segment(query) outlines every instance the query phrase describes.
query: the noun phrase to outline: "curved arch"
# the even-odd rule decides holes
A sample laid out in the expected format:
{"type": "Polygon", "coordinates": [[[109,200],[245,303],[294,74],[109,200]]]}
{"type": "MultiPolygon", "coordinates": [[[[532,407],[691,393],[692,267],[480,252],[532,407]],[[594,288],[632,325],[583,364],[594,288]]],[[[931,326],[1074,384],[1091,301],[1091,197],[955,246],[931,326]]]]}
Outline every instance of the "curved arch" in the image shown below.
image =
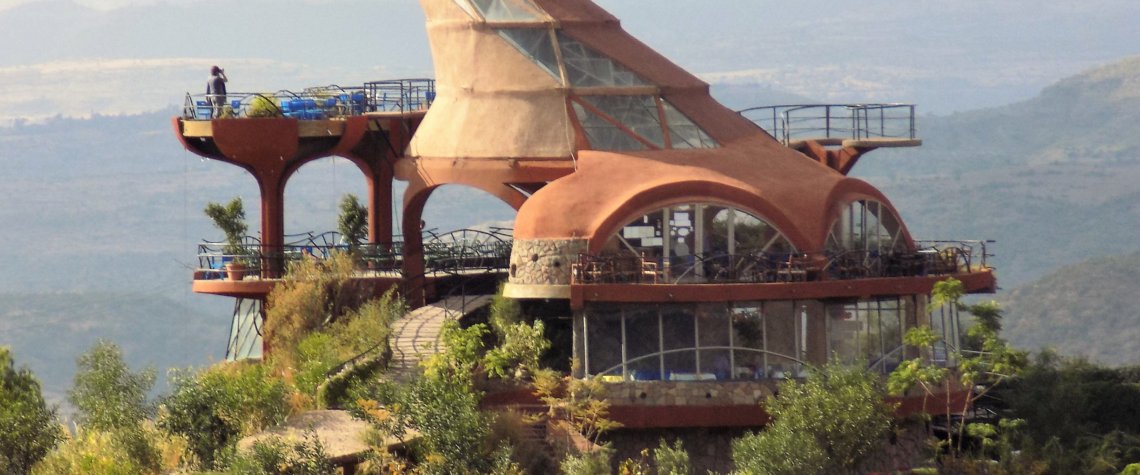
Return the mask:
{"type": "Polygon", "coordinates": [[[685,203],[702,202],[732,206],[762,219],[781,233],[798,249],[813,249],[813,242],[797,228],[788,217],[769,201],[745,189],[721,183],[717,183],[701,180],[669,183],[644,189],[627,198],[623,203],[591,227],[589,252],[594,253],[599,252],[605,243],[605,239],[594,239],[600,237],[607,238],[618,231],[631,220],[653,210],[685,203]]]}
{"type": "Polygon", "coordinates": [[[856,179],[845,179],[834,188],[828,197],[829,206],[824,217],[827,225],[823,230],[824,235],[820,237],[823,243],[827,243],[827,237],[836,221],[840,218],[842,212],[855,202],[861,200],[877,202],[884,209],[898,222],[902,239],[907,249],[912,250],[916,247],[906,225],[898,211],[880,191],[867,183],[856,179]]]}

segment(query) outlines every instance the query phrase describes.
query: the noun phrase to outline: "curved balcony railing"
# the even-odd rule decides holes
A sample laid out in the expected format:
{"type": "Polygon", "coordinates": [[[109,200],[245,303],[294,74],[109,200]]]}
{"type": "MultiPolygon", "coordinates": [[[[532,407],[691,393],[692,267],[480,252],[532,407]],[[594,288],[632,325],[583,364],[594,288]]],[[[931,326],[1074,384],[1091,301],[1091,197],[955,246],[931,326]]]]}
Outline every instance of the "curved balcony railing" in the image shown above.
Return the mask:
{"type": "Polygon", "coordinates": [[[757,252],[741,254],[696,254],[662,260],[624,254],[599,255],[580,254],[572,269],[572,284],[708,284],[797,282],[939,275],[950,275],[989,269],[987,259],[992,256],[986,246],[994,241],[918,241],[916,251],[853,250],[819,255],[757,252]]]}
{"type": "Polygon", "coordinates": [[[740,114],[757,124],[786,145],[797,140],[819,140],[916,139],[915,104],[821,104],[781,105],[757,107],[741,110],[740,114]]]}
{"type": "MultiPolygon", "coordinates": [[[[319,234],[311,233],[287,235],[285,245],[272,249],[263,246],[257,238],[250,236],[245,237],[239,250],[229,249],[225,242],[205,241],[198,245],[198,272],[200,280],[225,279],[227,264],[239,263],[244,265],[243,277],[260,277],[265,264],[276,260],[279,268],[287,268],[287,263],[304,259],[328,259],[334,252],[355,251],[362,269],[380,272],[398,272],[402,269],[404,242],[398,238],[389,246],[368,243],[349,245],[338,232],[331,231],[319,234]]],[[[463,229],[440,234],[430,230],[424,231],[423,244],[426,273],[461,273],[469,271],[504,271],[509,265],[511,248],[510,229],[494,228],[490,231],[463,229]]]]}
{"type": "Polygon", "coordinates": [[[186,94],[182,114],[184,120],[209,120],[213,118],[245,118],[262,114],[306,120],[319,120],[381,112],[400,112],[428,109],[436,97],[434,79],[401,79],[395,80],[367,82],[360,86],[345,86],[333,85],[308,87],[299,92],[281,90],[274,93],[249,93],[243,92],[229,93],[223,98],[206,94],[186,94]],[[215,99],[221,99],[219,104],[214,104],[215,99]]]}
{"type": "Polygon", "coordinates": [[[753,348],[729,346],[703,346],[660,351],[638,356],[613,366],[597,374],[605,382],[634,381],[709,381],[783,379],[787,377],[804,377],[810,365],[802,360],[776,352],[753,348]],[[664,356],[693,353],[694,367],[682,369],[669,367],[665,360],[664,356]],[[715,363],[705,368],[701,367],[701,351],[708,353],[716,353],[723,356],[720,364],[715,363]],[[736,353],[748,353],[757,355],[758,359],[754,362],[737,364],[735,360],[736,353]],[[642,363],[653,363],[656,359],[656,363],[648,366],[642,363]]]}

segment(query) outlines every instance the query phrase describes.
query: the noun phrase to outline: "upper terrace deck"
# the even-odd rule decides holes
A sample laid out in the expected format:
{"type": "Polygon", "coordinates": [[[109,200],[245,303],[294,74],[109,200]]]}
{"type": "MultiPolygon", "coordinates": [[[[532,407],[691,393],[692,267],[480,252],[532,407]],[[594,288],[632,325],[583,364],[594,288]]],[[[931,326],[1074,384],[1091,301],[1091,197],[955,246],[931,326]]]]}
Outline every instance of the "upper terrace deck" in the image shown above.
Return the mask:
{"type": "Polygon", "coordinates": [[[322,120],[364,115],[401,113],[426,110],[436,98],[435,83],[433,79],[400,79],[367,82],[360,86],[344,86],[334,85],[308,87],[299,92],[281,90],[274,93],[229,93],[221,98],[217,107],[212,101],[216,96],[186,93],[182,112],[182,119],[207,121],[216,118],[281,117],[303,120],[322,120]]]}

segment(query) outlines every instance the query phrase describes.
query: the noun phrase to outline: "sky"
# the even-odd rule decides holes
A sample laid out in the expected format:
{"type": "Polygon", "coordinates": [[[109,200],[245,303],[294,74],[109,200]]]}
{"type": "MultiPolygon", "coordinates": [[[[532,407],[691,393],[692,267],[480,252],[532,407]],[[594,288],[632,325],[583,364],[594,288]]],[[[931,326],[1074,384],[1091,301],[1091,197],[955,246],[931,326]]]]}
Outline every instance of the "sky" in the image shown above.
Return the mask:
{"type": "MultiPolygon", "coordinates": [[[[1140,54],[1140,8],[1134,0],[921,0],[801,1],[752,0],[596,0],[617,16],[630,33],[713,85],[715,94],[722,85],[777,90],[820,102],[906,102],[919,104],[920,113],[946,114],[1029,99],[1055,81],[1093,67],[1140,54]]],[[[331,84],[356,84],[368,80],[430,76],[433,68],[417,0],[0,0],[0,44],[17,46],[0,49],[0,126],[21,118],[142,112],[178,107],[186,91],[199,93],[210,65],[222,64],[231,75],[231,91],[263,92],[331,84]]]]}

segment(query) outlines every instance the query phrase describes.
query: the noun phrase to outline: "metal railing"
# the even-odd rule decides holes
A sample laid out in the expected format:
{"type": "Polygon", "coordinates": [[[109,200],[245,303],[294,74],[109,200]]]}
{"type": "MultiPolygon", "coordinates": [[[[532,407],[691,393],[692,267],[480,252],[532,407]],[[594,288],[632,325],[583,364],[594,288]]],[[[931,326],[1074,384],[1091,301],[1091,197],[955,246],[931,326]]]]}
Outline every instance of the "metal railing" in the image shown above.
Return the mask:
{"type": "Polygon", "coordinates": [[[571,280],[572,284],[703,284],[801,282],[827,280],[850,280],[870,278],[935,276],[974,272],[989,269],[988,258],[993,257],[987,246],[995,241],[966,240],[962,241],[916,241],[915,251],[871,250],[853,250],[820,254],[755,252],[738,254],[695,254],[661,261],[625,253],[601,255],[580,254],[572,267],[571,280]]]}
{"type": "MultiPolygon", "coordinates": [[[[404,242],[398,238],[389,246],[371,243],[349,245],[339,232],[331,231],[318,234],[312,232],[285,236],[286,244],[271,249],[262,245],[258,238],[250,236],[244,238],[239,249],[232,249],[224,242],[204,241],[198,245],[198,272],[200,280],[223,279],[227,277],[225,265],[238,263],[244,266],[243,277],[261,277],[265,263],[276,262],[278,268],[287,269],[287,263],[307,259],[327,259],[335,252],[354,251],[362,270],[381,272],[401,272],[403,265],[404,242]]],[[[489,231],[463,229],[440,234],[429,230],[424,232],[423,243],[426,273],[458,273],[469,271],[503,271],[508,268],[512,244],[508,230],[496,228],[489,231]]]]}
{"type": "Polygon", "coordinates": [[[213,118],[240,118],[266,116],[295,118],[301,120],[319,120],[381,112],[401,112],[428,109],[435,99],[436,93],[434,80],[418,78],[367,82],[360,86],[340,86],[335,84],[324,86],[307,87],[300,92],[281,90],[274,93],[229,93],[216,104],[218,96],[186,93],[181,118],[189,120],[209,120],[213,118]]]}
{"type": "Polygon", "coordinates": [[[761,127],[786,145],[796,140],[891,139],[916,139],[915,104],[809,104],[764,106],[745,109],[738,112],[761,127]]]}

